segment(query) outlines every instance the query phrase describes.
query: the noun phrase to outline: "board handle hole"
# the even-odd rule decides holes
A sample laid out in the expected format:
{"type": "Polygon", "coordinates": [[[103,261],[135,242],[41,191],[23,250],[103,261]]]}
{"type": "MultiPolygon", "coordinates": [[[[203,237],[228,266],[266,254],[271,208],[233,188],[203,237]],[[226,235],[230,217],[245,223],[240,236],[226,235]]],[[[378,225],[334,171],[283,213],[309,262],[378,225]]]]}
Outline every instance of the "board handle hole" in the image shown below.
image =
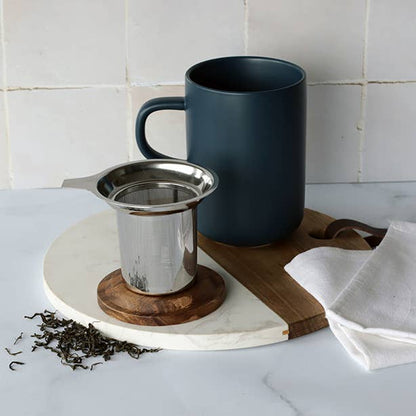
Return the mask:
{"type": "Polygon", "coordinates": [[[320,229],[316,229],[318,230],[313,230],[308,233],[309,236],[315,239],[324,240],[330,240],[330,239],[325,237],[325,231],[320,229]]]}

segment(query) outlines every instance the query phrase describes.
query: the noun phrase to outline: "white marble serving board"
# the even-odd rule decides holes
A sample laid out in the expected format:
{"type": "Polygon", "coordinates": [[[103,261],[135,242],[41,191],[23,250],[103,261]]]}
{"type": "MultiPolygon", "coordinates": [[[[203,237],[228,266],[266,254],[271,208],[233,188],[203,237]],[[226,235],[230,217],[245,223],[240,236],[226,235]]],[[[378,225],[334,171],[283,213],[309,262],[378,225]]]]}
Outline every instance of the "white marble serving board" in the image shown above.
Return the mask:
{"type": "Polygon", "coordinates": [[[226,299],[221,307],[209,315],[198,320],[183,324],[167,326],[141,326],[122,322],[105,314],[98,305],[96,297],[97,285],[104,276],[120,267],[119,250],[115,213],[111,210],[90,217],[70,228],[54,241],[47,253],[44,262],[44,289],[49,300],[62,314],[85,325],[91,322],[107,336],[145,346],[181,350],[219,350],[245,348],[275,343],[287,340],[288,324],[265,305],[204,252],[198,248],[198,263],[207,266],[221,274],[225,280],[227,292],[226,299]]]}

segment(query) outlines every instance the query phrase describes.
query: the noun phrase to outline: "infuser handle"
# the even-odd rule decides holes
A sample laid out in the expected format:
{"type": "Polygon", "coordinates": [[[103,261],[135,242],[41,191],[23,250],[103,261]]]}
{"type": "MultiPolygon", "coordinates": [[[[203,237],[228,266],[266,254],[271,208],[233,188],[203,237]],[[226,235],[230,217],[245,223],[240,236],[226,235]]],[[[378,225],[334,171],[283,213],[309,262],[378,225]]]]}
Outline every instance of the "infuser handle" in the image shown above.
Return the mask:
{"type": "Polygon", "coordinates": [[[139,148],[143,155],[148,159],[156,158],[157,159],[171,159],[172,157],[163,154],[153,149],[148,142],[145,133],[145,124],[149,115],[156,111],[163,110],[185,110],[185,97],[162,97],[149,100],[140,108],[136,121],[136,140],[139,148]]]}
{"type": "Polygon", "coordinates": [[[65,188],[71,188],[82,189],[94,192],[95,188],[96,188],[96,184],[98,177],[97,175],[92,175],[94,176],[82,177],[83,178],[65,179],[60,187],[65,188]]]}

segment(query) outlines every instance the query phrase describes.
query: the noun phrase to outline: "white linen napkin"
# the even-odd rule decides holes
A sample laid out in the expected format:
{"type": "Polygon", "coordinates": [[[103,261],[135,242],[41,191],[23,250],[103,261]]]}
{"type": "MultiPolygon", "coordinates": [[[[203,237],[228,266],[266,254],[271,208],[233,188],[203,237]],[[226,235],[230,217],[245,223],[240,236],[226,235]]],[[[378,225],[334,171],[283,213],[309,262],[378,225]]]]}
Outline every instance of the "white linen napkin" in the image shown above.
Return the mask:
{"type": "Polygon", "coordinates": [[[416,224],[404,222],[393,222],[379,247],[372,251],[357,251],[326,247],[322,247],[310,250],[295,257],[284,269],[320,302],[324,308],[332,331],[350,355],[363,366],[370,370],[416,361],[416,224]]]}

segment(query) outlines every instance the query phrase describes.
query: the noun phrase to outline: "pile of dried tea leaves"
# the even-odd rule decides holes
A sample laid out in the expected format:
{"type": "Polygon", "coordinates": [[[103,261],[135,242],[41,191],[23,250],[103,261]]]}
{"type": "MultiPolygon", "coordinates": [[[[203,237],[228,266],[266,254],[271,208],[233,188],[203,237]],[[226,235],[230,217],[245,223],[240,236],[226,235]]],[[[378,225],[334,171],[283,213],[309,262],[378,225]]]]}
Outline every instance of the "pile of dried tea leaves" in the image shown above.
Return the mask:
{"type": "MultiPolygon", "coordinates": [[[[90,365],[86,364],[87,359],[99,357],[106,361],[110,360],[113,355],[122,352],[126,352],[131,358],[138,359],[142,353],[156,352],[160,349],[146,349],[125,341],[120,341],[104,336],[91,323],[86,327],[70,319],[59,318],[56,313],[46,310],[42,313],[36,313],[31,316],[24,316],[28,319],[40,318],[42,322],[38,326],[41,332],[32,334],[31,337],[35,338],[32,348],[32,352],[39,348],[49,350],[56,354],[60,359],[62,364],[73,369],[88,369],[93,370],[96,365],[103,364],[103,361],[97,361],[90,365]]],[[[9,364],[9,368],[14,371],[16,365],[22,365],[25,363],[18,361],[13,361],[9,364]]],[[[12,352],[8,349],[5,350],[11,355],[17,355],[23,351],[12,352]]],[[[23,333],[16,339],[15,344],[22,338],[23,334],[23,333]]]]}

